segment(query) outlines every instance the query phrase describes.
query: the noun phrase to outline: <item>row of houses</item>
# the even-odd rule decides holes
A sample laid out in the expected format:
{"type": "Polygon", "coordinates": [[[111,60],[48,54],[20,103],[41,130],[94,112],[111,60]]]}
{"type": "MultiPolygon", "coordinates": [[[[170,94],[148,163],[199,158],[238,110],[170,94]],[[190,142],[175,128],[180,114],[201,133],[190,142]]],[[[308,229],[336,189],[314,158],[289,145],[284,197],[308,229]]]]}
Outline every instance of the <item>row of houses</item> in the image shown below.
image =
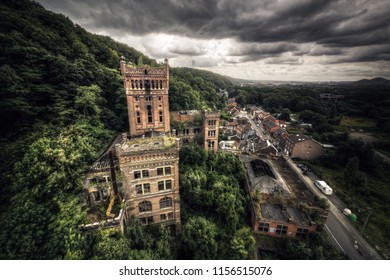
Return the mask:
{"type": "Polygon", "coordinates": [[[278,152],[275,146],[266,138],[261,136],[256,129],[248,120],[248,118],[240,116],[240,108],[237,104],[234,98],[229,98],[227,104],[227,109],[233,117],[222,128],[223,133],[229,140],[220,141],[219,145],[221,150],[231,150],[235,151],[238,150],[260,155],[267,156],[276,156],[278,152]]]}
{"type": "Polygon", "coordinates": [[[278,147],[280,152],[287,156],[291,158],[299,158],[307,160],[315,159],[323,154],[323,145],[310,137],[303,134],[290,134],[286,131],[287,123],[274,117],[270,113],[256,107],[251,107],[250,113],[255,121],[262,125],[264,131],[270,138],[273,144],[278,147]]]}
{"type": "Polygon", "coordinates": [[[228,98],[226,108],[233,117],[227,121],[224,126],[221,126],[222,133],[227,137],[227,140],[223,140],[219,142],[219,149],[226,151],[239,151],[242,147],[242,141],[245,132],[248,128],[247,124],[247,120],[239,117],[241,108],[238,105],[234,98],[228,98]]]}

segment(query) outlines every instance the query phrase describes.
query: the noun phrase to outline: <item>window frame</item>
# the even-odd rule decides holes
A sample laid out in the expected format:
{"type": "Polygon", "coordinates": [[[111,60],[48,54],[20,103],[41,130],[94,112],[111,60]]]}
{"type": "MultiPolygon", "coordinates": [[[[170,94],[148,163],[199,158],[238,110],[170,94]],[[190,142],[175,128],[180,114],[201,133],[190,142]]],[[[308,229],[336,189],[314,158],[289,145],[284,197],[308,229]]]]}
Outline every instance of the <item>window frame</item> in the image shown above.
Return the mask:
{"type": "Polygon", "coordinates": [[[161,198],[159,202],[160,207],[160,211],[162,209],[172,208],[173,206],[173,199],[170,197],[163,197],[165,198],[161,198]]]}
{"type": "Polygon", "coordinates": [[[138,207],[139,213],[152,212],[153,210],[152,203],[149,201],[145,200],[143,201],[139,203],[138,202],[138,207]]]}

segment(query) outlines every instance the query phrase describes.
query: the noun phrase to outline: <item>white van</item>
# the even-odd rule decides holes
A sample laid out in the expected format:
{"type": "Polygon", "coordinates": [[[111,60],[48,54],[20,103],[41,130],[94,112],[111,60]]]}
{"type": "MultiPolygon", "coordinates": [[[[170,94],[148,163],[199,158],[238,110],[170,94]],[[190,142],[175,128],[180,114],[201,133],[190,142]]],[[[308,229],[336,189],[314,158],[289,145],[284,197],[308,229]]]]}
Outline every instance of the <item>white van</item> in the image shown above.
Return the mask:
{"type": "Polygon", "coordinates": [[[314,183],[324,194],[328,195],[332,195],[333,191],[331,187],[324,181],[319,180],[315,180],[314,183]]]}

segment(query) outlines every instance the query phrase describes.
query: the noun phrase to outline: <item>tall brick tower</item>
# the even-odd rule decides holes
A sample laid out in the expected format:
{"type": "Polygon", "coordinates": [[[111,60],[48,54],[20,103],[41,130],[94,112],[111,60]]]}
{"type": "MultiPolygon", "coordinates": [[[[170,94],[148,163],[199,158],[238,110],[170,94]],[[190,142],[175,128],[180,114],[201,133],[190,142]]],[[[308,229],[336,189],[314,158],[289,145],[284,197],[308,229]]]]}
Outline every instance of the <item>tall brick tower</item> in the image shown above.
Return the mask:
{"type": "Polygon", "coordinates": [[[218,111],[203,111],[203,129],[202,134],[204,142],[204,149],[207,150],[215,152],[219,151],[218,150],[218,142],[219,128],[220,112],[218,111]]]}
{"type": "Polygon", "coordinates": [[[127,65],[123,57],[121,57],[120,67],[126,93],[128,111],[130,134],[132,136],[141,135],[151,131],[170,132],[169,100],[168,98],[169,80],[169,67],[167,58],[162,67],[139,66],[135,67],[131,65],[127,65]]]}

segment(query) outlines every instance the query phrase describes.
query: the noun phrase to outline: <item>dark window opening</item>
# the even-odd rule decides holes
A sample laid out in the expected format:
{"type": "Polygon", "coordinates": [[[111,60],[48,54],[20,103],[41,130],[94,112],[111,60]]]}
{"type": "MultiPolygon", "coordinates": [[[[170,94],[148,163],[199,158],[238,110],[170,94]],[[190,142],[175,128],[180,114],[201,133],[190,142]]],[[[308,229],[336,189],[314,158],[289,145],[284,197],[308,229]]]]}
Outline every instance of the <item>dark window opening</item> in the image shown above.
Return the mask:
{"type": "Polygon", "coordinates": [[[159,181],[158,184],[158,190],[160,191],[164,191],[164,181],[159,181]]]}
{"type": "Polygon", "coordinates": [[[160,201],[160,209],[172,207],[172,198],[166,197],[164,199],[163,197],[160,201]]]}
{"type": "Polygon", "coordinates": [[[141,224],[143,225],[147,225],[153,223],[153,216],[151,216],[149,217],[141,218],[140,221],[141,219],[141,224]]]}
{"type": "Polygon", "coordinates": [[[152,211],[152,205],[150,201],[144,201],[140,203],[139,204],[139,212],[143,212],[152,211]]]}
{"type": "Polygon", "coordinates": [[[167,191],[168,190],[172,189],[171,180],[168,180],[165,182],[166,186],[167,191]]]}
{"type": "Polygon", "coordinates": [[[142,177],[145,178],[149,177],[149,171],[147,170],[142,170],[142,177]]]}
{"type": "Polygon", "coordinates": [[[141,122],[141,118],[140,113],[138,110],[136,114],[137,122],[139,125],[141,122]]]}
{"type": "Polygon", "coordinates": [[[276,235],[282,236],[286,236],[288,227],[286,226],[278,225],[277,224],[276,235]]]}
{"type": "Polygon", "coordinates": [[[152,107],[151,105],[147,105],[148,122],[151,123],[153,122],[152,113],[152,107]]]}
{"type": "Polygon", "coordinates": [[[134,174],[134,179],[138,179],[141,178],[141,172],[139,171],[135,171],[134,174]]]}
{"type": "Polygon", "coordinates": [[[308,235],[308,231],[309,233],[308,229],[302,228],[298,228],[297,230],[296,237],[302,239],[306,239],[308,235]]]}
{"type": "Polygon", "coordinates": [[[259,227],[258,228],[259,231],[262,232],[268,232],[269,230],[269,223],[260,223],[259,227]]]}

